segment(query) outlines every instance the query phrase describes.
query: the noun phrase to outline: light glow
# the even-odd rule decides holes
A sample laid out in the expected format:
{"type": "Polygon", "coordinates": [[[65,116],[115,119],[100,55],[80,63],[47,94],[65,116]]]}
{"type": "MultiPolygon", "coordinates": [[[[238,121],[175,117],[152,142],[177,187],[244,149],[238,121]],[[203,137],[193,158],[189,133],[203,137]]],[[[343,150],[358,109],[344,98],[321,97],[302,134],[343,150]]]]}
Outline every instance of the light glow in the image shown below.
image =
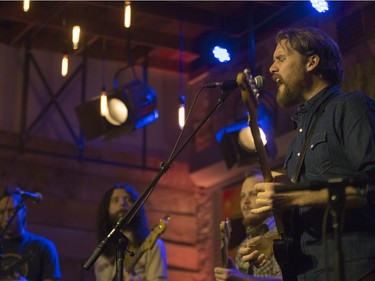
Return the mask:
{"type": "Polygon", "coordinates": [[[215,46],[213,50],[212,51],[214,55],[214,57],[220,61],[221,62],[226,62],[231,60],[230,55],[227,49],[219,47],[220,46],[215,46]]]}
{"type": "Polygon", "coordinates": [[[180,129],[182,129],[184,127],[185,123],[185,106],[186,105],[182,104],[179,106],[178,113],[178,121],[180,129]]]}
{"type": "Polygon", "coordinates": [[[323,13],[329,10],[328,3],[327,1],[323,0],[310,0],[310,1],[312,5],[319,13],[323,13]]]}
{"type": "MultiPolygon", "coordinates": [[[[254,139],[251,130],[249,126],[246,127],[240,130],[239,135],[239,143],[242,148],[251,152],[256,151],[256,150],[254,139]]],[[[259,126],[259,131],[260,135],[263,145],[266,145],[267,143],[266,135],[265,134],[263,130],[259,126]]]]}
{"type": "Polygon", "coordinates": [[[105,90],[104,89],[101,91],[100,102],[100,112],[102,117],[103,115],[103,117],[107,115],[108,115],[108,105],[107,94],[105,90]]]}
{"type": "Polygon", "coordinates": [[[23,8],[24,12],[28,12],[30,7],[30,0],[24,0],[23,3],[23,8]]]}
{"type": "Polygon", "coordinates": [[[131,8],[130,1],[125,1],[124,19],[124,24],[125,28],[129,28],[131,24],[131,8]]]}
{"type": "Polygon", "coordinates": [[[64,54],[62,59],[61,68],[61,74],[64,78],[67,75],[68,71],[68,55],[66,54],[64,54]]]}
{"type": "Polygon", "coordinates": [[[74,26],[72,30],[72,38],[73,48],[74,50],[78,49],[80,38],[80,26],[74,26]]]}
{"type": "Polygon", "coordinates": [[[119,126],[125,123],[128,118],[128,109],[124,102],[119,99],[115,98],[111,98],[108,104],[108,114],[104,116],[108,122],[112,124],[112,125],[119,126]]]}

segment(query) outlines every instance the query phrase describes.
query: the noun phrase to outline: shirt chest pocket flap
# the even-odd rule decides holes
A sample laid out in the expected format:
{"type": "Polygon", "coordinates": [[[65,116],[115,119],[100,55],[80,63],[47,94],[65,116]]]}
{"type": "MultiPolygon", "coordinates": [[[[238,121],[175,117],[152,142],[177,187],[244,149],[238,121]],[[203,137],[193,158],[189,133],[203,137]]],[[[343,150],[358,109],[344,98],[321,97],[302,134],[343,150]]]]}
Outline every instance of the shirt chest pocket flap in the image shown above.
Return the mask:
{"type": "Polygon", "coordinates": [[[311,139],[309,146],[307,149],[305,162],[306,168],[306,172],[314,175],[318,175],[322,173],[331,167],[331,161],[329,153],[328,145],[327,140],[327,132],[319,132],[314,134],[311,139]]]}

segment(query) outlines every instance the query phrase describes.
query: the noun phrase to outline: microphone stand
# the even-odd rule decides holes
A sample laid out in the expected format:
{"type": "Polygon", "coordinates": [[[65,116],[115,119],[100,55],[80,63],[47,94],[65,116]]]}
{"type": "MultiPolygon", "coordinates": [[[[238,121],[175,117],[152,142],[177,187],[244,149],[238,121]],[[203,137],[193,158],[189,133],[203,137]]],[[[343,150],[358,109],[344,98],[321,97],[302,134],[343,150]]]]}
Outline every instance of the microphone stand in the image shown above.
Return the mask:
{"type": "Polygon", "coordinates": [[[335,281],[345,280],[345,276],[343,264],[343,256],[341,246],[341,214],[343,211],[345,203],[345,190],[342,186],[338,186],[334,185],[328,189],[329,191],[329,203],[331,212],[332,220],[332,225],[334,233],[334,263],[335,281]]]}
{"type": "Polygon", "coordinates": [[[221,95],[216,104],[207,114],[204,118],[187,138],[180,147],[170,158],[167,162],[162,162],[159,171],[145,191],[134,203],[126,214],[118,220],[115,226],[107,236],[107,237],[100,242],[92,254],[83,266],[87,271],[91,267],[107,247],[109,243],[113,243],[120,248],[116,252],[116,271],[117,281],[122,281],[123,264],[124,254],[127,244],[127,239],[123,233],[136,214],[145,203],[160,179],[166,172],[175,159],[182,151],[205,123],[218,108],[223,105],[224,102],[232,90],[227,90],[221,89],[221,95]]]}
{"type": "Polygon", "coordinates": [[[324,182],[314,182],[303,184],[291,184],[281,185],[275,186],[275,193],[282,192],[298,191],[309,190],[319,190],[324,188],[328,188],[329,196],[328,202],[332,219],[332,226],[334,233],[334,258],[333,262],[334,268],[334,280],[337,281],[345,280],[345,276],[344,267],[343,257],[341,245],[341,215],[343,211],[345,203],[345,186],[355,186],[359,184],[363,184],[363,180],[358,180],[355,178],[334,178],[324,182]]]}

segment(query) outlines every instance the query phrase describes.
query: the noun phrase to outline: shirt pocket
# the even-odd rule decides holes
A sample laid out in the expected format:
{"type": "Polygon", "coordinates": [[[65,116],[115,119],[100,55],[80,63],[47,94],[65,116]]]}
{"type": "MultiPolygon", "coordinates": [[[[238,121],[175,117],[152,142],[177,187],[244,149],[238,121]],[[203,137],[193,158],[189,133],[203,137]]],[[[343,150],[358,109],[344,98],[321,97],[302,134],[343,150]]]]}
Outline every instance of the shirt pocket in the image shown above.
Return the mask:
{"type": "Polygon", "coordinates": [[[329,151],[327,139],[327,132],[326,131],[322,132],[316,133],[311,137],[311,140],[306,152],[305,161],[305,173],[314,176],[318,176],[328,170],[332,165],[330,156],[329,151]]]}

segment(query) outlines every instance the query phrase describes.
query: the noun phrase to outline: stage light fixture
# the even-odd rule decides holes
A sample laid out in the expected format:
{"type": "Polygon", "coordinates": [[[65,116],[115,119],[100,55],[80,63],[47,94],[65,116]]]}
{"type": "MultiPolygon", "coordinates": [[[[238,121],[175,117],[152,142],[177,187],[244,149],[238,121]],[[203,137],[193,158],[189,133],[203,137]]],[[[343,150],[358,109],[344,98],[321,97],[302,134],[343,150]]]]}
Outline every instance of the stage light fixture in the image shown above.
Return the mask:
{"type": "Polygon", "coordinates": [[[257,161],[255,149],[254,150],[248,149],[250,148],[245,149],[244,143],[240,144],[239,135],[242,129],[249,128],[246,120],[242,120],[229,125],[219,130],[216,134],[216,139],[219,144],[220,149],[227,167],[229,169],[236,165],[236,166],[240,166],[251,165],[257,161]]]}
{"type": "MultiPolygon", "coordinates": [[[[244,113],[242,117],[238,117],[238,119],[231,124],[224,127],[216,133],[216,139],[219,144],[224,160],[228,169],[232,168],[234,165],[239,166],[251,165],[257,162],[257,156],[254,141],[249,124],[247,114],[244,113]]],[[[270,109],[270,105],[263,101],[259,103],[257,111],[258,115],[257,122],[262,142],[265,147],[266,152],[271,159],[275,157],[277,152],[276,146],[273,138],[274,118],[275,120],[274,112],[270,109]]]]}
{"type": "Polygon", "coordinates": [[[124,86],[111,90],[106,93],[106,105],[103,105],[103,94],[94,98],[87,102],[76,107],[75,111],[79,121],[86,140],[91,140],[104,135],[107,138],[111,138],[126,134],[143,127],[155,121],[158,117],[158,112],[156,107],[157,103],[157,98],[155,90],[148,85],[138,80],[134,81],[124,86]]]}

